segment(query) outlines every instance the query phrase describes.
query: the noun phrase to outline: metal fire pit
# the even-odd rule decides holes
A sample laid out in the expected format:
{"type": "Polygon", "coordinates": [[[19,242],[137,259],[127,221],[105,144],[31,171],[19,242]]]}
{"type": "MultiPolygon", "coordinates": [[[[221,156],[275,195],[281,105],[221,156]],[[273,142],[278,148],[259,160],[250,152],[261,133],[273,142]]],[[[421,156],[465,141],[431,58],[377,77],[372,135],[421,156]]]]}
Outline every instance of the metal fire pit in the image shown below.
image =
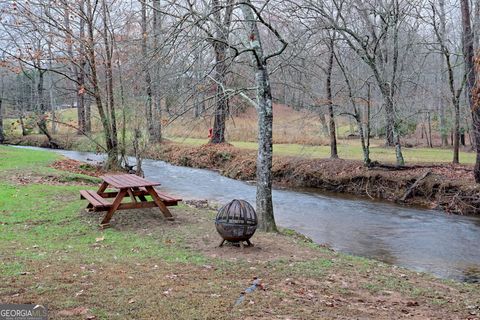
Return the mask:
{"type": "Polygon", "coordinates": [[[248,240],[252,237],[256,230],[257,224],[257,216],[253,207],[247,202],[243,200],[238,200],[236,199],[220,208],[217,214],[215,221],[216,229],[223,239],[219,246],[223,246],[224,242],[227,241],[237,243],[243,248],[244,244],[242,243],[245,241],[249,247],[253,244],[248,240]]]}

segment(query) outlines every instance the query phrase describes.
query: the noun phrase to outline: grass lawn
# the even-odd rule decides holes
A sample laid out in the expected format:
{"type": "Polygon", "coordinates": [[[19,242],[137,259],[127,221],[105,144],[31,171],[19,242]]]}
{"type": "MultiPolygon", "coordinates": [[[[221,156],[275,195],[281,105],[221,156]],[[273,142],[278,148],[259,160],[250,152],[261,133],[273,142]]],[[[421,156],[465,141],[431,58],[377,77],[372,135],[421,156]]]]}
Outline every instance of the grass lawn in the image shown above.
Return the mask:
{"type": "Polygon", "coordinates": [[[84,212],[85,202],[80,200],[78,192],[82,188],[96,189],[98,179],[56,170],[48,166],[59,157],[53,153],[0,146],[0,302],[5,303],[36,303],[48,305],[51,319],[244,319],[398,318],[408,316],[415,318],[466,318],[480,311],[480,286],[437,279],[375,261],[337,253],[314,244],[286,229],[282,234],[257,233],[252,240],[257,246],[243,250],[233,246],[217,247],[219,239],[212,222],[215,212],[211,209],[200,209],[183,205],[171,210],[177,219],[172,222],[164,220],[157,210],[121,211],[113,217],[110,230],[99,230],[101,214],[84,212]],[[251,285],[254,277],[260,278],[264,288],[246,294],[244,302],[234,305],[242,292],[251,285]]]}
{"type": "MultiPolygon", "coordinates": [[[[452,150],[437,148],[403,148],[402,152],[407,163],[415,163],[419,162],[434,163],[440,163],[438,162],[448,163],[452,161],[452,150]]],[[[328,158],[330,155],[330,146],[312,146],[296,144],[275,144],[273,148],[274,154],[282,156],[299,156],[317,158],[328,158]]],[[[346,159],[359,160],[363,160],[363,153],[358,141],[340,141],[338,145],[338,152],[340,157],[346,159]]],[[[370,149],[372,160],[383,162],[395,162],[396,160],[394,148],[385,148],[377,145],[373,145],[370,149]]],[[[173,141],[191,145],[201,145],[207,143],[208,139],[183,138],[177,137],[169,138],[173,141]]],[[[471,164],[475,163],[475,154],[467,152],[460,152],[460,162],[466,164],[471,164]]],[[[253,142],[228,141],[236,147],[246,149],[257,149],[257,144],[253,142]]]]}

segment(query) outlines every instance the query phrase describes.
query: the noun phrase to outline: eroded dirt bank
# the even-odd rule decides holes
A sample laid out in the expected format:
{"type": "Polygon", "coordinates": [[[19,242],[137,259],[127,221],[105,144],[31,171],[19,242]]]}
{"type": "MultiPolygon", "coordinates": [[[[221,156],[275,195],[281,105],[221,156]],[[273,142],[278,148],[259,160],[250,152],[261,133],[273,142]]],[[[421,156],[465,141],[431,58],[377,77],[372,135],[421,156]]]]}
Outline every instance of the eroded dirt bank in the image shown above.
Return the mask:
{"type": "MultiPolygon", "coordinates": [[[[444,210],[451,213],[462,214],[480,214],[480,189],[473,180],[472,166],[468,165],[434,164],[424,164],[410,165],[400,170],[382,167],[365,168],[361,161],[337,159],[315,159],[299,157],[274,156],[272,172],[275,184],[287,187],[316,188],[320,190],[344,193],[408,204],[421,205],[426,207],[444,210]]],[[[252,150],[239,149],[227,144],[219,145],[188,146],[175,143],[165,143],[148,149],[144,157],[161,160],[177,165],[218,170],[222,175],[232,178],[246,181],[255,179],[256,160],[256,152],[252,150]]],[[[47,146],[46,140],[38,136],[29,136],[24,138],[8,141],[13,144],[47,146]]],[[[67,149],[78,149],[77,143],[73,140],[58,139],[58,141],[69,141],[60,147],[67,149]]]]}

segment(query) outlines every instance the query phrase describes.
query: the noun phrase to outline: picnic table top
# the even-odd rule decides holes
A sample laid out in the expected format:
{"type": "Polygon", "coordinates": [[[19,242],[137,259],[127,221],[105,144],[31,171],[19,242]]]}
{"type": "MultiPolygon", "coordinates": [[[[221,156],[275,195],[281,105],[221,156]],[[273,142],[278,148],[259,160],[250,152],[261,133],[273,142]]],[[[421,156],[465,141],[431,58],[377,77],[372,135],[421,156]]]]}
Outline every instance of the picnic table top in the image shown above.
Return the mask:
{"type": "Polygon", "coordinates": [[[153,182],[132,174],[119,174],[115,175],[105,175],[100,177],[107,183],[111,186],[119,189],[128,188],[146,187],[157,186],[161,184],[157,182],[153,182]]]}

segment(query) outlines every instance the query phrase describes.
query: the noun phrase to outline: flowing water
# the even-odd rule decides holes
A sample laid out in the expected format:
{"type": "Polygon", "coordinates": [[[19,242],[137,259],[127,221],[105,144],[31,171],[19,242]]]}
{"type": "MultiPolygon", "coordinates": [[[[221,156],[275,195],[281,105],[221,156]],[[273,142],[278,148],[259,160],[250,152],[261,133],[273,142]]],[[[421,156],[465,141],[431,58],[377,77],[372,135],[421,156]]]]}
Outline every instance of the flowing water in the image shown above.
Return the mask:
{"type": "MultiPolygon", "coordinates": [[[[276,189],[273,193],[275,216],[279,226],[290,228],[306,235],[318,243],[327,244],[334,249],[339,251],[376,259],[418,271],[429,272],[441,277],[473,282],[480,282],[480,218],[463,216],[449,215],[439,211],[414,208],[378,201],[369,201],[362,198],[323,193],[313,190],[292,191],[276,189]]],[[[255,186],[248,183],[224,177],[214,171],[176,166],[161,161],[145,160],[143,166],[147,178],[161,183],[161,189],[184,199],[206,199],[224,203],[236,198],[255,203],[255,186]]],[[[55,151],[69,158],[84,161],[101,161],[103,156],[84,152],[57,150],[55,151]]]]}

